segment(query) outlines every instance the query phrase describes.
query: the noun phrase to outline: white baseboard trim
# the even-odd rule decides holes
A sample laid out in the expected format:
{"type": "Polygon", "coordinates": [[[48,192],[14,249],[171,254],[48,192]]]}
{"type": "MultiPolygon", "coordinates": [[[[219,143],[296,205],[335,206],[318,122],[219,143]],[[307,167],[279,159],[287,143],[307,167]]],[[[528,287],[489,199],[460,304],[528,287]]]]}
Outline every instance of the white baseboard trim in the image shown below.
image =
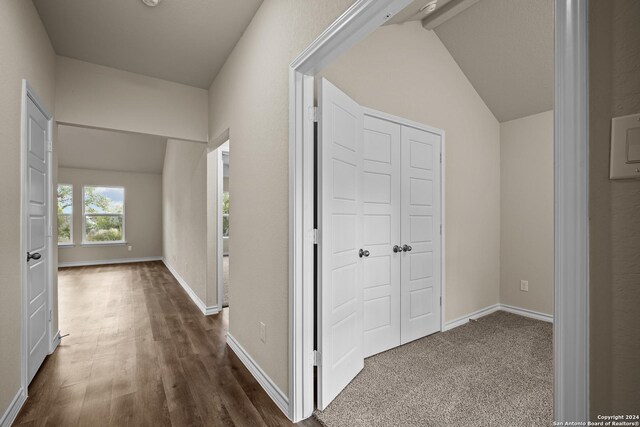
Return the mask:
{"type": "Polygon", "coordinates": [[[551,323],[553,323],[553,316],[551,315],[535,311],[503,304],[500,304],[500,310],[527,317],[551,323]]]}
{"type": "Polygon", "coordinates": [[[218,305],[211,306],[207,306],[198,296],[192,289],[188,284],[172,266],[163,258],[161,258],[162,261],[167,268],[189,296],[196,305],[201,311],[205,315],[211,315],[219,313],[221,311],[218,305]]]}
{"type": "Polygon", "coordinates": [[[450,321],[446,322],[442,330],[443,332],[463,325],[469,322],[469,320],[474,320],[498,311],[503,311],[535,319],[553,323],[553,316],[546,314],[526,309],[516,307],[504,304],[495,304],[465,315],[450,321]]]}
{"type": "Polygon", "coordinates": [[[446,322],[442,331],[446,331],[463,325],[467,323],[472,319],[476,319],[498,311],[500,308],[500,304],[495,304],[473,312],[447,322],[446,322]]]}
{"type": "Polygon", "coordinates": [[[222,310],[217,306],[219,305],[215,305],[213,306],[209,306],[205,307],[205,309],[204,314],[208,316],[208,315],[212,315],[217,314],[222,310]]]}
{"type": "Polygon", "coordinates": [[[24,404],[26,400],[27,396],[23,388],[20,388],[9,406],[5,411],[0,420],[0,427],[10,427],[15,420],[20,410],[24,404]]]}
{"type": "Polygon", "coordinates": [[[83,261],[61,262],[58,263],[58,267],[72,267],[85,266],[104,265],[117,264],[134,263],[141,262],[158,261],[162,260],[162,257],[142,257],[140,258],[124,258],[120,259],[98,260],[83,261]]]}
{"type": "Polygon", "coordinates": [[[52,354],[56,349],[60,343],[61,341],[61,334],[59,330],[58,330],[56,334],[54,336],[51,343],[50,348],[49,354],[52,354]]]}
{"type": "Polygon", "coordinates": [[[251,357],[230,333],[227,333],[227,343],[232,350],[262,387],[276,404],[288,418],[290,417],[289,410],[289,402],[288,398],[269,377],[251,357]]]}

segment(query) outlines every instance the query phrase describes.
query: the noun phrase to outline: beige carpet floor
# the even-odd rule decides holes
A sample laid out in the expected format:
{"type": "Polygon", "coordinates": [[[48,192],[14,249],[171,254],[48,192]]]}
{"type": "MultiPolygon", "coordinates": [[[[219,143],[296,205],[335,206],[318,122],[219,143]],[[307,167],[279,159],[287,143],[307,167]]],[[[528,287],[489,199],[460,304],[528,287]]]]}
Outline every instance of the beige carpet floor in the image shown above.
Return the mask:
{"type": "Polygon", "coordinates": [[[324,411],[314,413],[315,417],[328,427],[381,426],[510,426],[547,426],[552,424],[553,357],[551,324],[500,311],[446,332],[438,333],[366,359],[364,369],[324,411]]]}

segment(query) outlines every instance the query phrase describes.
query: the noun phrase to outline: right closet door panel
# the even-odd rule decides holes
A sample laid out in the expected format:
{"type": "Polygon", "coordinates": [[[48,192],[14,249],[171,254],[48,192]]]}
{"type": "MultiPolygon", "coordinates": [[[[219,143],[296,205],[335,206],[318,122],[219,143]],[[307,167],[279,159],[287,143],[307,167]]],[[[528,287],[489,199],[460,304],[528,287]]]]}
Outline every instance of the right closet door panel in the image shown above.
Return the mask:
{"type": "Polygon", "coordinates": [[[441,200],[440,187],[440,157],[441,139],[440,135],[402,125],[401,133],[401,239],[404,249],[401,259],[401,343],[403,344],[436,332],[440,330],[441,295],[440,290],[441,264],[440,224],[441,200]]]}

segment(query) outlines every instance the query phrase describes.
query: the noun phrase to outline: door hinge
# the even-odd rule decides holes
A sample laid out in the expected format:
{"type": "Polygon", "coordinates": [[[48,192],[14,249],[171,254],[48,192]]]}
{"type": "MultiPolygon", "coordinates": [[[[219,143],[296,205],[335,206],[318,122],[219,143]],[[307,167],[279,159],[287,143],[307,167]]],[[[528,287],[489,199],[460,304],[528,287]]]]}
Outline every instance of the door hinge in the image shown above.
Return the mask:
{"type": "Polygon", "coordinates": [[[442,235],[442,224],[440,224],[440,235],[442,235]]]}
{"type": "Polygon", "coordinates": [[[442,153],[440,153],[440,163],[442,163],[442,153]]]}
{"type": "Polygon", "coordinates": [[[53,321],[52,320],[52,309],[50,309],[49,312],[49,322],[53,321]]]}
{"type": "Polygon", "coordinates": [[[313,352],[313,366],[319,366],[321,362],[321,354],[319,351],[315,350],[313,352]]]}
{"type": "Polygon", "coordinates": [[[312,122],[318,122],[318,107],[316,106],[310,106],[308,110],[309,118],[312,122]]]}
{"type": "Polygon", "coordinates": [[[48,152],[52,152],[52,140],[50,137],[47,142],[47,150],[48,152]]]}
{"type": "Polygon", "coordinates": [[[442,296],[440,296],[439,300],[440,298],[440,306],[442,306],[442,296]]]}
{"type": "Polygon", "coordinates": [[[319,230],[317,229],[313,229],[313,244],[315,245],[319,244],[319,230]]]}

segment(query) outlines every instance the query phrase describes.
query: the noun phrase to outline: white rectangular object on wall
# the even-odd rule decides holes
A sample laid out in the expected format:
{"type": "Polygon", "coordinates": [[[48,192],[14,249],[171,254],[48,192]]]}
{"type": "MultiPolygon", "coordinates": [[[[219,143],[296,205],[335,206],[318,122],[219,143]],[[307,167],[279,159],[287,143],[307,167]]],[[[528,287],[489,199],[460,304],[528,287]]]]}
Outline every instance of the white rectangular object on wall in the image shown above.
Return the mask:
{"type": "Polygon", "coordinates": [[[633,178],[640,179],[640,114],[633,114],[612,119],[610,169],[610,179],[624,179],[633,178]]]}

